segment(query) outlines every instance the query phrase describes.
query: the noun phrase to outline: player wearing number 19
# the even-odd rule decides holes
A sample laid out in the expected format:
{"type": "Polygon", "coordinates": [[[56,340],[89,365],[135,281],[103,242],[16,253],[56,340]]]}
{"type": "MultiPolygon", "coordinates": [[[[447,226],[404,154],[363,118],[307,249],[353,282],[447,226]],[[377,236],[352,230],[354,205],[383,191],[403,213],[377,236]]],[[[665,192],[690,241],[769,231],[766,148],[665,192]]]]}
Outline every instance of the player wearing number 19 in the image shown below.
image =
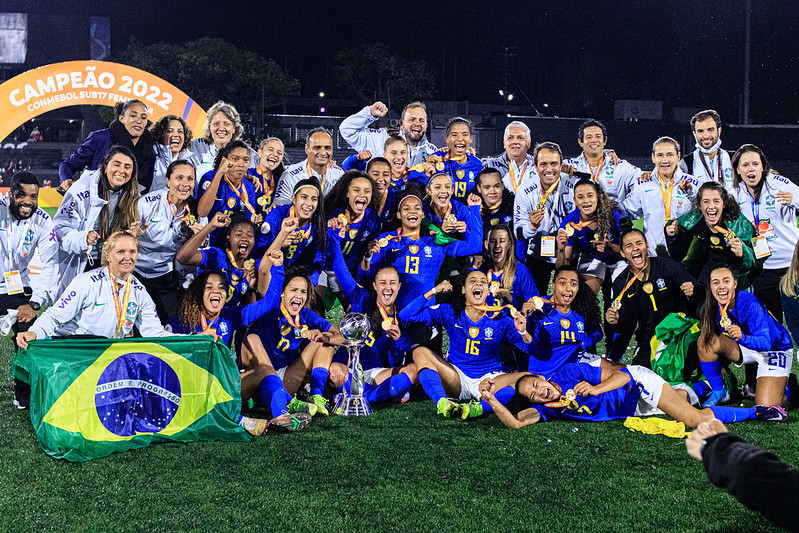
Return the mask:
{"type": "Polygon", "coordinates": [[[786,388],[792,364],[793,347],[790,335],[783,325],[774,318],[753,294],[738,289],[738,282],[729,266],[721,265],[709,270],[709,285],[701,315],[702,328],[697,345],[702,370],[712,390],[704,406],[712,406],[727,400],[730,394],[725,388],[721,373],[722,361],[737,364],[758,363],[755,404],[785,406],[791,399],[791,393],[786,388]]]}
{"type": "Polygon", "coordinates": [[[422,200],[414,193],[416,189],[408,185],[398,203],[397,215],[402,227],[395,232],[382,234],[376,242],[372,242],[358,270],[358,282],[365,283],[371,279],[376,271],[384,265],[393,265],[399,272],[402,285],[397,300],[397,305],[402,308],[415,298],[423,294],[426,288],[433,286],[445,257],[462,257],[481,253],[482,223],[480,213],[480,199],[474,195],[469,196],[469,209],[471,213],[471,221],[466,227],[466,241],[457,240],[444,246],[437,246],[435,236],[420,236],[420,230],[423,217],[422,200]]]}
{"type": "MultiPolygon", "coordinates": [[[[503,373],[502,347],[505,342],[511,343],[523,351],[529,351],[532,338],[526,330],[527,320],[521,312],[515,312],[515,318],[497,312],[485,304],[489,293],[488,280],[483,272],[475,270],[466,274],[459,292],[455,293],[452,304],[441,304],[426,308],[427,302],[437,291],[451,289],[449,282],[445,281],[401,308],[399,316],[402,322],[416,322],[431,326],[444,326],[450,339],[448,359],[444,359],[441,354],[433,353],[429,348],[421,346],[414,349],[413,358],[418,370],[418,378],[424,390],[436,405],[439,414],[448,417],[459,414],[464,418],[481,415],[486,407],[479,403],[478,383],[486,377],[494,377],[503,373]],[[470,402],[463,405],[450,401],[447,396],[470,402]]],[[[510,388],[509,397],[514,393],[510,388]]]]}

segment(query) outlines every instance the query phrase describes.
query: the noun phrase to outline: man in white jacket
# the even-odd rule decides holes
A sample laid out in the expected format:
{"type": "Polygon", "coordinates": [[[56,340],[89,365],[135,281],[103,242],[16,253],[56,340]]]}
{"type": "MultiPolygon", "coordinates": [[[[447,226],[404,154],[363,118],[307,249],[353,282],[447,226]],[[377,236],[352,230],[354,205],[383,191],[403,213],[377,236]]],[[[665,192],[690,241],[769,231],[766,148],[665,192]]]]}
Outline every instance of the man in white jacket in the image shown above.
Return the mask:
{"type": "MultiPolygon", "coordinates": [[[[38,205],[39,183],[37,178],[29,172],[21,172],[14,175],[11,181],[9,195],[0,195],[0,265],[3,275],[0,285],[0,330],[7,333],[9,328],[15,333],[29,330],[42,304],[50,304],[58,294],[54,294],[58,273],[58,243],[56,239],[51,218],[38,205]],[[29,264],[37,250],[42,264],[40,278],[35,288],[31,288],[29,264]]],[[[29,394],[24,393],[25,384],[15,378],[15,405],[21,409],[27,408],[29,394]]]]}
{"type": "MultiPolygon", "coordinates": [[[[339,130],[342,136],[352,149],[358,152],[370,151],[368,158],[381,155],[384,150],[384,144],[389,135],[386,128],[373,129],[369,127],[371,123],[387,114],[389,108],[383,103],[378,101],[342,121],[339,130]]],[[[409,144],[410,148],[409,167],[424,162],[427,157],[438,149],[424,137],[428,127],[428,119],[425,106],[421,101],[408,104],[403,110],[400,121],[400,134],[409,144]]]]}

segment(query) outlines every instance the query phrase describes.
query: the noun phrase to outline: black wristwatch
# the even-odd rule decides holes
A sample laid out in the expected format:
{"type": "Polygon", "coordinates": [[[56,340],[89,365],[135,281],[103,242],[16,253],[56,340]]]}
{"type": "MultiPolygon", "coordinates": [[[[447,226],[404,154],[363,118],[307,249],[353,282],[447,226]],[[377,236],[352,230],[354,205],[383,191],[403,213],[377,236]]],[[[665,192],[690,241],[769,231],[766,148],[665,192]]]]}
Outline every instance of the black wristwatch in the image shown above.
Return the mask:
{"type": "Polygon", "coordinates": [[[30,301],[28,304],[33,310],[37,312],[39,311],[41,306],[39,302],[36,302],[30,301]]]}

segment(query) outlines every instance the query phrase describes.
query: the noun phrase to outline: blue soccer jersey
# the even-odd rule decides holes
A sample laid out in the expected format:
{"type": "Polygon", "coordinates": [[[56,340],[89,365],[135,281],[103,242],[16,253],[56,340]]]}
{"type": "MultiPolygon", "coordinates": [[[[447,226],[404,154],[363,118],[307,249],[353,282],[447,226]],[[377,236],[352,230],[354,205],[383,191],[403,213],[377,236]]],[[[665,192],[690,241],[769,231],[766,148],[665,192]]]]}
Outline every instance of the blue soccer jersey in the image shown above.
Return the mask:
{"type": "MultiPolygon", "coordinates": [[[[215,270],[220,271],[225,275],[228,286],[226,300],[226,306],[235,306],[241,304],[241,299],[250,287],[244,276],[244,271],[236,266],[231,260],[229,251],[213,247],[200,250],[202,258],[198,268],[198,272],[206,270],[215,270]]],[[[257,259],[255,266],[256,272],[260,265],[260,259],[257,259]]]]}
{"type": "MultiPolygon", "coordinates": [[[[585,227],[579,228],[581,217],[580,213],[578,209],[574,209],[564,218],[559,227],[565,230],[567,226],[571,226],[574,230],[573,235],[567,238],[567,246],[572,246],[572,257],[577,257],[578,253],[586,254],[607,264],[614,264],[621,260],[621,255],[613,251],[608,244],[603,252],[599,252],[591,242],[601,236],[599,236],[596,230],[585,227]]],[[[610,229],[608,238],[612,244],[620,244],[620,237],[621,231],[619,227],[619,220],[625,215],[620,210],[613,210],[614,219],[610,229]]]]}
{"type": "MultiPolygon", "coordinates": [[[[376,368],[389,368],[402,363],[411,346],[411,341],[403,328],[400,338],[395,341],[383,331],[370,331],[360,352],[361,367],[365,370],[376,368]]],[[[333,269],[344,294],[350,302],[351,312],[361,313],[369,317],[373,314],[372,297],[368,290],[357,284],[346,265],[338,242],[340,239],[336,237],[336,242],[330,246],[333,256],[333,269]]],[[[337,356],[337,361],[348,358],[343,348],[337,356]]],[[[394,315],[387,314],[388,319],[395,319],[394,315]]]]}
{"type": "MultiPolygon", "coordinates": [[[[454,215],[457,221],[462,222],[467,222],[467,227],[471,220],[471,213],[468,207],[460,202],[450,199],[451,210],[449,215],[454,215]]],[[[434,224],[440,228],[444,222],[436,213],[429,203],[423,201],[423,206],[424,216],[434,224]]]]}
{"type": "Polygon", "coordinates": [[[559,311],[553,306],[546,304],[542,313],[533,313],[529,321],[533,326],[531,333],[533,337],[532,349],[528,364],[528,371],[533,373],[547,376],[569,363],[576,363],[580,355],[589,347],[602,339],[602,330],[587,331],[585,320],[583,316],[572,310],[565,314],[559,311]]]}
{"type": "MultiPolygon", "coordinates": [[[[482,164],[480,160],[472,155],[468,155],[465,161],[461,163],[449,159],[449,153],[443,150],[439,150],[432,155],[442,156],[443,160],[444,168],[441,172],[449,175],[452,180],[454,191],[452,197],[465,205],[468,195],[474,187],[474,180],[477,175],[482,169],[482,164]]],[[[413,180],[426,187],[429,179],[427,175],[412,168],[408,175],[408,181],[413,180]]]]}
{"type": "Polygon", "coordinates": [[[271,180],[262,175],[259,171],[258,167],[248,169],[248,174],[255,177],[261,184],[261,190],[257,192],[255,202],[253,205],[258,213],[265,214],[268,209],[273,205],[275,195],[277,178],[273,176],[271,180]]]}
{"type": "MultiPolygon", "coordinates": [[[[381,221],[382,228],[388,224],[396,220],[396,212],[398,195],[401,191],[400,189],[394,186],[389,186],[386,191],[386,197],[378,215],[381,221]]],[[[375,190],[372,194],[378,194],[375,190]]]]}
{"type": "Polygon", "coordinates": [[[308,341],[301,336],[302,327],[304,326],[311,330],[329,331],[332,327],[329,322],[314,312],[304,307],[300,311],[296,318],[291,319],[300,327],[290,324],[279,307],[270,310],[252,323],[249,333],[258,335],[275,369],[283,368],[287,366],[298,357],[308,341]]]}
{"type": "Polygon", "coordinates": [[[530,347],[523,340],[521,335],[516,329],[513,319],[506,315],[500,314],[494,319],[485,314],[475,322],[471,320],[465,311],[456,316],[450,304],[440,304],[425,308],[426,300],[422,295],[407,305],[400,308],[400,318],[403,323],[410,322],[422,323],[431,326],[436,325],[443,326],[449,337],[449,352],[448,361],[470,378],[479,378],[491,372],[503,372],[503,363],[500,350],[504,342],[512,344],[526,352],[530,347]]]}
{"type": "Polygon", "coordinates": [[[396,233],[386,233],[380,236],[381,248],[371,259],[368,272],[358,268],[358,279],[362,284],[372,279],[379,268],[386,265],[393,265],[399,271],[401,286],[397,300],[397,306],[401,308],[418,296],[435,286],[435,281],[445,257],[458,257],[478,254],[482,249],[482,225],[479,215],[479,206],[471,206],[472,221],[467,230],[465,241],[455,241],[444,246],[436,245],[434,236],[425,236],[415,239],[404,236],[398,237],[396,233]]]}
{"type": "MultiPolygon", "coordinates": [[[[632,379],[620,388],[593,396],[576,396],[576,406],[556,407],[549,407],[545,405],[535,405],[531,408],[538,410],[543,421],[555,418],[560,419],[595,422],[612,420],[634,416],[638,402],[639,394],[636,384],[632,379]]],[[[547,377],[549,381],[558,385],[564,395],[582,381],[595,385],[601,382],[602,369],[585,363],[575,363],[566,365],[547,377]]],[[[626,369],[621,371],[629,374],[626,369]]]]}
{"type": "MultiPolygon", "coordinates": [[[[214,202],[208,215],[208,220],[212,219],[216,213],[222,212],[230,218],[237,215],[249,219],[253,216],[253,211],[258,212],[254,186],[247,179],[243,179],[241,184],[237,190],[230,186],[228,181],[223,177],[219,184],[214,202]]],[[[214,177],[216,171],[210,170],[201,178],[197,191],[197,199],[201,199],[214,177]]],[[[226,232],[226,227],[213,230],[210,236],[210,242],[214,245],[220,245],[226,232]]]]}
{"type": "MultiPolygon", "coordinates": [[[[739,325],[743,334],[739,344],[752,350],[760,352],[792,350],[793,345],[790,335],[784,326],[778,322],[761,301],[751,293],[736,289],[735,306],[727,309],[727,316],[731,319],[733,324],[739,325]]],[[[717,314],[717,321],[721,330],[724,331],[720,324],[721,316],[719,308],[717,314]]]]}
{"type": "MultiPolygon", "coordinates": [[[[382,223],[379,216],[373,211],[367,207],[362,217],[351,222],[343,238],[340,239],[340,244],[345,260],[350,271],[354,272],[358,265],[364,253],[367,243],[377,238],[379,234],[382,223]]],[[[345,208],[341,207],[332,212],[328,218],[333,219],[337,217],[341,214],[345,213],[345,208]]],[[[329,229],[328,234],[336,233],[340,235],[340,231],[329,229]]]]}
{"type": "Polygon", "coordinates": [[[511,203],[505,209],[501,206],[496,209],[492,210],[485,207],[481,210],[483,225],[486,232],[492,227],[502,224],[509,226],[512,230],[513,226],[513,203],[511,203]]]}
{"type": "MultiPolygon", "coordinates": [[[[282,247],[285,265],[301,265],[312,271],[311,280],[316,283],[323,264],[323,255],[319,249],[316,229],[312,219],[302,227],[294,231],[302,232],[303,238],[297,242],[282,247]]],[[[275,206],[266,216],[260,232],[256,235],[256,241],[253,253],[257,256],[262,255],[274,241],[280,232],[283,220],[288,217],[293,216],[293,206],[289,204],[275,206]]]]}
{"type": "MultiPolygon", "coordinates": [[[[528,300],[533,297],[539,295],[538,290],[531,273],[527,267],[520,262],[516,262],[514,278],[510,291],[513,298],[512,305],[518,309],[528,300]]],[[[485,261],[481,269],[487,276],[489,283],[489,288],[491,292],[488,296],[486,301],[488,305],[501,305],[507,302],[504,300],[499,300],[492,294],[501,287],[504,274],[501,272],[497,273],[488,268],[485,261]]]]}

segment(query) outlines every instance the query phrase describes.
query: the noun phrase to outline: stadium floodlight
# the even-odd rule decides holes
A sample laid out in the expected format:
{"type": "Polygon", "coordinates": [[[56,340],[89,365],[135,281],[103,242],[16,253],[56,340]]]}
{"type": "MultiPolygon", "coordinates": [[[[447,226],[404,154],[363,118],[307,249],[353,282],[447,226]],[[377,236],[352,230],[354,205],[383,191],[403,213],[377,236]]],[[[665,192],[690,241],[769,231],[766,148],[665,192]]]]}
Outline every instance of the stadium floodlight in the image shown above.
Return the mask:
{"type": "Polygon", "coordinates": [[[325,96],[325,93],[322,91],[319,92],[319,97],[322,98],[326,97],[325,96]]]}
{"type": "Polygon", "coordinates": [[[504,91],[501,89],[500,88],[498,92],[500,96],[504,96],[504,91]]]}
{"type": "Polygon", "coordinates": [[[513,100],[514,96],[513,94],[508,94],[507,99],[509,101],[513,100]]]}

